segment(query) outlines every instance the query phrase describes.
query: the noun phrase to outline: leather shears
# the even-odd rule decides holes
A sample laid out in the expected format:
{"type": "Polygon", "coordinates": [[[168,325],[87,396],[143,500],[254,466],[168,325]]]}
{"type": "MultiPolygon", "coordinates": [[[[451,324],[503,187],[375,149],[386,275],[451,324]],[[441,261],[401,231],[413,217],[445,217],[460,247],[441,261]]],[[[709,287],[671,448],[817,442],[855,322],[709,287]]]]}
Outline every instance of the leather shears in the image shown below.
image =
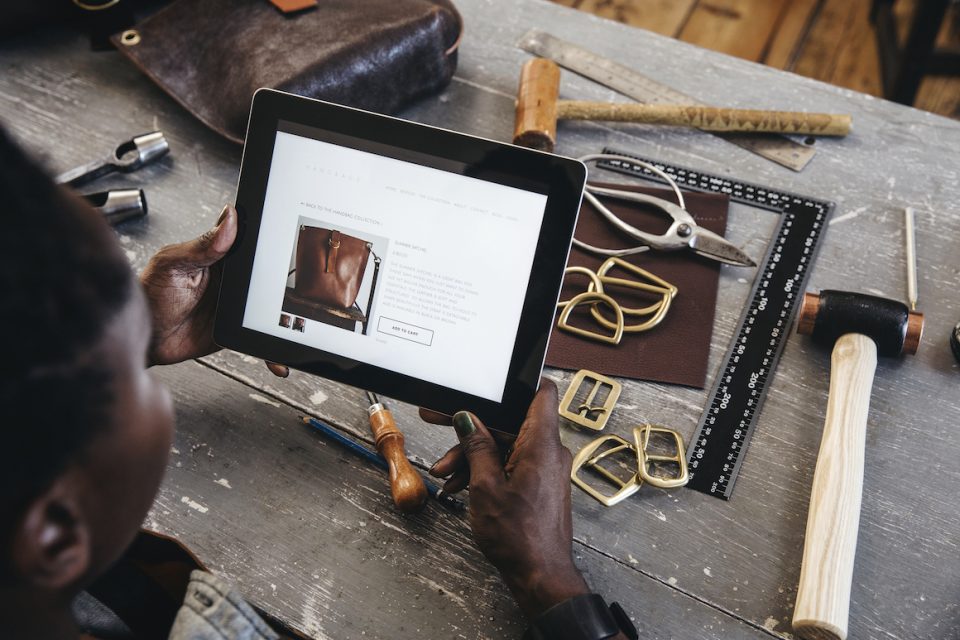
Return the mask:
{"type": "Polygon", "coordinates": [[[657,197],[626,190],[595,186],[588,183],[583,195],[605,219],[622,232],[641,243],[635,247],[623,249],[606,249],[593,246],[574,238],[574,245],[598,255],[621,257],[654,249],[667,251],[689,249],[700,255],[727,264],[738,266],[757,266],[746,253],[717,234],[700,226],[686,209],[682,192],[670,176],[653,165],[631,158],[610,154],[589,154],[578,159],[584,163],[605,160],[618,160],[642,166],[663,179],[672,187],[677,199],[677,204],[657,197]],[[599,200],[597,196],[647,204],[657,208],[670,216],[673,222],[664,234],[652,234],[639,230],[616,215],[599,200]]]}

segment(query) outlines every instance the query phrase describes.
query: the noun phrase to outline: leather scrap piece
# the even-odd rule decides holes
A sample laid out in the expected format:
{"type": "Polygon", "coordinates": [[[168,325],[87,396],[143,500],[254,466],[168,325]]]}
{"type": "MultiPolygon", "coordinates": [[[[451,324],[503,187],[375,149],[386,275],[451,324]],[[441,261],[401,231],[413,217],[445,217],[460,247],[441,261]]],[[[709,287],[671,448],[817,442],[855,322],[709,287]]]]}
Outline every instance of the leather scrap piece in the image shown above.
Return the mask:
{"type": "MultiPolygon", "coordinates": [[[[717,298],[720,263],[696,255],[691,251],[660,252],[648,251],[624,259],[675,285],[679,290],[666,317],[661,324],[649,331],[623,335],[620,345],[614,346],[580,338],[554,328],[546,360],[547,365],[568,370],[590,369],[607,375],[704,388],[717,298]]],[[[615,229],[584,199],[575,236],[585,242],[604,248],[625,248],[637,245],[635,241],[615,229]]],[[[684,193],[687,207],[699,225],[724,236],[729,206],[729,197],[717,194],[684,193]]],[[[645,205],[606,198],[602,201],[616,214],[638,229],[654,233],[663,233],[669,225],[668,217],[645,205]]],[[[606,291],[624,307],[640,307],[652,303],[649,295],[625,288],[611,287],[606,291]]],[[[567,266],[581,266],[596,270],[606,259],[573,246],[567,266]]],[[[586,289],[585,278],[572,277],[565,280],[560,299],[568,299],[586,289]]],[[[583,306],[571,312],[569,321],[576,326],[594,329],[599,327],[583,306]]],[[[674,201],[675,195],[669,190],[610,184],[602,185],[629,189],[674,201]]],[[[609,274],[630,279],[630,274],[617,271],[609,274]]]]}

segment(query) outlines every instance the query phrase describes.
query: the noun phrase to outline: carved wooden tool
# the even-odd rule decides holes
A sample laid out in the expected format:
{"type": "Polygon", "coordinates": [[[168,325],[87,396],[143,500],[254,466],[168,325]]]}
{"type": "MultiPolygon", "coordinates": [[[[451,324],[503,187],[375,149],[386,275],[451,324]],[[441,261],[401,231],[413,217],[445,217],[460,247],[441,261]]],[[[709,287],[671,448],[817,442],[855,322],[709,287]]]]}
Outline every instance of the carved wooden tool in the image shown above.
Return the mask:
{"type": "Polygon", "coordinates": [[[423,478],[412,466],[406,456],[404,448],[404,436],[397,426],[391,413],[375,394],[367,392],[371,405],[368,410],[370,424],[377,449],[388,463],[392,497],[397,508],[405,512],[417,511],[425,504],[428,494],[423,478]]]}
{"type": "Polygon", "coordinates": [[[538,58],[526,62],[522,69],[516,109],[514,144],[552,152],[556,139],[556,122],[561,119],[615,121],[695,127],[704,131],[729,132],[784,133],[808,135],[846,136],[852,127],[850,115],[707,107],[696,105],[672,105],[629,103],[608,103],[559,100],[560,69],[552,60],[538,58]]]}
{"type": "Polygon", "coordinates": [[[861,505],[866,424],[877,355],[894,357],[917,352],[923,329],[923,315],[896,301],[862,294],[825,290],[818,294],[805,293],[798,323],[798,333],[810,335],[818,343],[833,345],[829,396],[823,433],[812,487],[800,579],[793,620],[794,631],[803,638],[844,640],[847,635],[849,603],[861,505]]]}

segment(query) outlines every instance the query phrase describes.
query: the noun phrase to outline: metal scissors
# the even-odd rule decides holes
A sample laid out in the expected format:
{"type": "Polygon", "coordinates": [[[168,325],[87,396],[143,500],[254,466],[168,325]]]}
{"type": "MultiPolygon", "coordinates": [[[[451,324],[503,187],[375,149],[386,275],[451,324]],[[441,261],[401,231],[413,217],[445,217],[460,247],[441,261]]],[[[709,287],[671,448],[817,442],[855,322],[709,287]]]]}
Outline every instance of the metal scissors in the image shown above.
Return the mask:
{"type": "Polygon", "coordinates": [[[656,197],[632,191],[594,186],[589,184],[585,187],[584,196],[596,209],[605,218],[615,227],[641,243],[641,245],[625,249],[606,249],[593,246],[574,238],[574,245],[598,255],[622,257],[650,250],[674,250],[689,249],[700,255],[727,264],[738,266],[756,266],[755,262],[745,253],[719,235],[700,226],[686,209],[682,192],[670,176],[653,165],[628,157],[611,154],[589,154],[578,159],[584,163],[605,160],[616,160],[642,166],[663,179],[671,186],[677,198],[678,204],[656,197]],[[644,232],[627,223],[611,211],[598,199],[597,195],[628,201],[649,204],[668,214],[674,220],[667,231],[660,235],[644,232]]]}

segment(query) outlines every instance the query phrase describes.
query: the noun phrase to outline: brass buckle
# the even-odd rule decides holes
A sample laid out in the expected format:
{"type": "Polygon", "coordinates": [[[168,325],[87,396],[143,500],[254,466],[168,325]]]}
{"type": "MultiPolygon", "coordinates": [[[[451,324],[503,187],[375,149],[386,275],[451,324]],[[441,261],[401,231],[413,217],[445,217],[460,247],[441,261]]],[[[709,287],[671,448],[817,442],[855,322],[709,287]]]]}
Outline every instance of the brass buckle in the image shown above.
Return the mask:
{"type": "Polygon", "coordinates": [[[688,470],[683,442],[679,433],[666,427],[647,423],[633,428],[634,444],[637,454],[637,462],[638,476],[642,481],[657,487],[666,489],[684,486],[688,480],[688,470]],[[656,433],[668,435],[673,438],[675,454],[671,455],[653,454],[648,452],[650,441],[650,436],[656,433]],[[651,462],[656,466],[663,463],[672,463],[677,465],[677,473],[672,477],[652,474],[651,462]]]}
{"type": "Polygon", "coordinates": [[[664,489],[674,488],[684,486],[689,479],[683,443],[679,433],[669,428],[646,423],[633,428],[634,444],[614,434],[603,435],[588,444],[574,457],[571,473],[571,481],[591,496],[606,506],[612,506],[637,492],[645,483],[664,489]],[[636,458],[636,469],[631,478],[624,480],[598,464],[602,459],[627,450],[632,451],[636,458]],[[675,446],[675,455],[655,454],[648,451],[652,434],[667,434],[673,438],[675,446]],[[588,469],[598,474],[616,487],[617,491],[611,495],[607,495],[588,484],[581,474],[584,469],[588,469]],[[650,465],[656,466],[663,463],[672,463],[678,465],[677,472],[674,476],[655,475],[650,465]],[[615,444],[609,449],[596,453],[601,447],[610,442],[615,444]]]}
{"type": "Polygon", "coordinates": [[[563,396],[559,409],[559,415],[576,424],[594,430],[599,431],[604,428],[614,408],[622,390],[622,385],[616,380],[588,370],[580,370],[575,374],[563,396]],[[577,395],[584,383],[593,380],[593,385],[589,392],[585,401],[574,407],[577,395]],[[594,406],[593,403],[600,389],[606,384],[610,389],[602,405],[594,406]],[[595,418],[591,419],[591,414],[596,414],[595,418]]]}
{"type": "Polygon", "coordinates": [[[637,492],[642,487],[642,482],[635,473],[627,480],[623,480],[611,472],[599,465],[600,460],[625,450],[632,451],[636,456],[636,450],[632,444],[617,435],[608,434],[594,440],[583,448],[574,458],[571,473],[571,481],[591,496],[609,508],[637,492]],[[604,494],[587,483],[578,473],[584,469],[592,469],[619,489],[611,495],[604,494]],[[612,442],[616,445],[594,456],[598,449],[608,442],[612,442]]]}

